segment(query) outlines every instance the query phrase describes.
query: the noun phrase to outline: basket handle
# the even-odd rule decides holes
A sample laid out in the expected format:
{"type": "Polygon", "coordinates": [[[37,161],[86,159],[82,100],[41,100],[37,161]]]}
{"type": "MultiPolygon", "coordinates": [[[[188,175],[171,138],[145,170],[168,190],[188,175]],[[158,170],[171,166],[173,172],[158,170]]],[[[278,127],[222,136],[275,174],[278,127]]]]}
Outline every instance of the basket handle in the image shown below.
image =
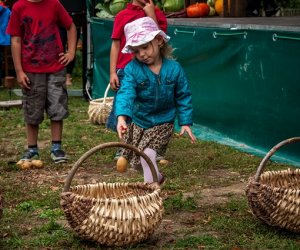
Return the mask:
{"type": "Polygon", "coordinates": [[[143,157],[149,166],[153,177],[154,182],[158,183],[158,177],[152,162],[148,156],[143,152],[141,151],[136,147],[132,145],[124,143],[125,142],[107,142],[109,143],[100,144],[92,148],[81,156],[73,166],[68,174],[64,185],[63,192],[68,192],[70,188],[72,180],[77,170],[82,163],[89,157],[98,151],[106,148],[117,147],[123,147],[129,149],[133,151],[138,155],[143,157]]]}
{"type": "Polygon", "coordinates": [[[266,155],[262,160],[257,170],[255,177],[255,181],[258,182],[259,182],[260,176],[264,169],[267,162],[276,151],[285,145],[300,141],[300,137],[294,137],[292,138],[287,139],[283,141],[282,141],[273,147],[266,155]]]}
{"type": "Polygon", "coordinates": [[[108,83],[108,84],[105,91],[103,99],[103,104],[107,103],[106,102],[106,99],[109,91],[110,89],[110,83],[108,83]]]}

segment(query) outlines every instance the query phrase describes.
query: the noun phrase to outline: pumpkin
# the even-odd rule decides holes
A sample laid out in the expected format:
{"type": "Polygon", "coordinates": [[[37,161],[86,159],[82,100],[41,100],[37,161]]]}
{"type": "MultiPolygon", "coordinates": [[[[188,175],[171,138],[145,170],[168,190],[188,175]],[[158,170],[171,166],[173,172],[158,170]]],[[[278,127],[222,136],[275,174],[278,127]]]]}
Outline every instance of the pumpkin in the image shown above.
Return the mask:
{"type": "MultiPolygon", "coordinates": [[[[222,15],[224,14],[223,11],[223,0],[216,0],[215,4],[214,8],[215,6],[215,10],[218,15],[222,15]]],[[[228,1],[228,10],[230,7],[230,1],[228,1]]]]}
{"type": "Polygon", "coordinates": [[[208,4],[204,3],[199,3],[198,6],[200,12],[200,16],[207,16],[209,14],[210,10],[210,6],[208,4]]]}
{"type": "Polygon", "coordinates": [[[199,17],[199,12],[198,8],[196,4],[191,4],[193,5],[188,6],[186,10],[187,14],[187,16],[191,18],[198,17],[199,17]]]}
{"type": "Polygon", "coordinates": [[[190,17],[200,17],[207,16],[209,14],[210,10],[210,8],[208,4],[204,3],[196,3],[187,7],[187,16],[190,17]]]}

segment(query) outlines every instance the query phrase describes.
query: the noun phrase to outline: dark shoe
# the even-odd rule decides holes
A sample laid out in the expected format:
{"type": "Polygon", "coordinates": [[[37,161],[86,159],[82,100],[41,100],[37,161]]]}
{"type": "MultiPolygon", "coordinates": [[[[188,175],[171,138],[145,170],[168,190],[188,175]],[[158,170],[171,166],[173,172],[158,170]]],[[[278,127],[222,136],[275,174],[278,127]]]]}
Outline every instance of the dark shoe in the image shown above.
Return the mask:
{"type": "Polygon", "coordinates": [[[29,149],[27,149],[24,153],[20,160],[28,161],[32,160],[36,160],[39,159],[39,153],[35,151],[33,151],[29,149]]]}
{"type": "Polygon", "coordinates": [[[256,9],[252,10],[247,11],[247,12],[246,16],[249,17],[258,17],[259,15],[259,11],[256,9]]]}
{"type": "Polygon", "coordinates": [[[280,9],[280,7],[272,8],[274,7],[270,8],[269,8],[265,10],[265,14],[268,18],[269,17],[276,15],[277,13],[280,9]]]}
{"type": "Polygon", "coordinates": [[[55,163],[60,163],[67,162],[68,160],[68,158],[66,156],[64,151],[60,149],[58,150],[52,151],[51,154],[51,158],[54,162],[55,163]]]}

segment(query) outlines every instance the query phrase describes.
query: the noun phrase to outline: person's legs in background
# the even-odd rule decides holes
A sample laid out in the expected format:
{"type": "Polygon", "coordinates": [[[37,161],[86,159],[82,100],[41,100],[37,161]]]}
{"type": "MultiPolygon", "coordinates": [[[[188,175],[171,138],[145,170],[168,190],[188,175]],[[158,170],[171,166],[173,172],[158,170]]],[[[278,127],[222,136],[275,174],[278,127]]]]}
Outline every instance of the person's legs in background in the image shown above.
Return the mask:
{"type": "Polygon", "coordinates": [[[3,80],[4,76],[3,69],[4,53],[4,46],[0,45],[0,86],[4,85],[3,84],[3,80]]]}
{"type": "MultiPolygon", "coordinates": [[[[247,0],[246,15],[249,17],[256,17],[261,16],[261,10],[262,8],[261,3],[262,1],[260,0],[247,0]]],[[[274,0],[263,0],[263,8],[265,13],[265,16],[270,17],[276,15],[277,13],[280,9],[277,5],[274,0]]]]}
{"type": "Polygon", "coordinates": [[[260,6],[261,6],[260,2],[262,1],[259,0],[247,0],[247,2],[246,13],[247,17],[258,17],[260,13],[260,8],[261,10],[260,6]]]}
{"type": "Polygon", "coordinates": [[[266,16],[269,17],[276,15],[277,13],[280,9],[280,7],[278,7],[274,0],[264,0],[263,3],[263,5],[265,13],[266,16]]]}
{"type": "MultiPolygon", "coordinates": [[[[107,128],[112,130],[116,132],[118,130],[116,129],[117,123],[117,118],[115,114],[115,103],[117,92],[116,90],[114,93],[114,98],[111,112],[110,112],[106,125],[107,128]]],[[[117,69],[117,74],[119,81],[120,85],[124,75],[124,69],[117,69]]]]}
{"type": "MultiPolygon", "coordinates": [[[[72,85],[72,73],[75,66],[76,60],[76,53],[74,59],[74,60],[69,63],[66,68],[66,85],[68,86],[72,85]]],[[[61,28],[60,30],[60,34],[62,42],[64,49],[64,51],[67,51],[67,33],[65,29],[61,28]]],[[[77,33],[77,43],[76,43],[77,45],[80,38],[81,32],[81,27],[76,27],[77,33]]]]}

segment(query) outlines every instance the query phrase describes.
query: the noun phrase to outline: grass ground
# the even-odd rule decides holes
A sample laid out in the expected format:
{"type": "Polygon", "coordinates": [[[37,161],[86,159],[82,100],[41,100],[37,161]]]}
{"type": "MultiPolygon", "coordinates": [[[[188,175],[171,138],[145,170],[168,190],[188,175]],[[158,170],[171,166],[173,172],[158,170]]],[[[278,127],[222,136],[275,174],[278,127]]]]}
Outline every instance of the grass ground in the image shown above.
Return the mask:
{"type": "MultiPolygon", "coordinates": [[[[268,226],[253,216],[249,208],[244,191],[249,177],[254,174],[262,159],[213,142],[199,141],[192,146],[187,138],[179,138],[175,134],[170,143],[166,156],[169,164],[159,164],[160,169],[167,176],[167,182],[162,190],[165,212],[161,223],[154,233],[148,240],[137,245],[125,247],[120,249],[232,249],[300,249],[300,236],[290,232],[268,226]]],[[[63,212],[60,206],[60,197],[66,176],[73,165],[84,153],[93,147],[104,142],[117,141],[116,134],[107,130],[102,126],[89,123],[87,114],[88,102],[81,97],[69,97],[70,116],[64,123],[63,146],[70,158],[69,163],[61,165],[52,164],[49,153],[50,147],[50,140],[49,121],[45,120],[40,126],[39,143],[41,157],[44,162],[44,168],[40,169],[23,171],[17,168],[16,163],[26,144],[22,112],[20,108],[4,109],[0,110],[0,190],[5,200],[2,218],[0,220],[0,249],[110,249],[92,242],[86,241],[76,235],[65,219],[63,212]]],[[[134,182],[143,180],[140,172],[130,170],[123,174],[119,173],[115,170],[114,149],[109,149],[92,157],[79,169],[71,185],[93,183],[101,181],[121,182],[125,181],[134,182]]],[[[268,169],[285,169],[291,166],[269,162],[268,169]]],[[[9,100],[9,95],[7,89],[0,88],[0,100],[9,100]]],[[[12,99],[21,98],[13,94],[12,99]]],[[[77,88],[81,85],[74,84],[73,88],[77,88]]]]}

